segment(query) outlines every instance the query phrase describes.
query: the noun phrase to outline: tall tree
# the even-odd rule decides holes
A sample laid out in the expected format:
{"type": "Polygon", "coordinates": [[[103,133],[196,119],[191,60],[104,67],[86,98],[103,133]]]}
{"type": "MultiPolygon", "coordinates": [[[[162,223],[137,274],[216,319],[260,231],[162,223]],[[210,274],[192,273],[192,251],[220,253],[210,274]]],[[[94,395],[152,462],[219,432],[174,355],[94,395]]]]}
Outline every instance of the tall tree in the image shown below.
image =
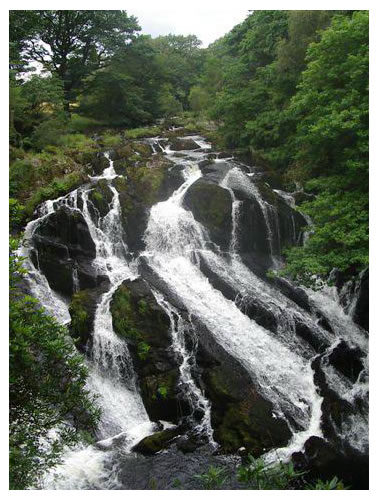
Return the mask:
{"type": "Polygon", "coordinates": [[[11,32],[18,36],[18,43],[26,57],[29,61],[42,63],[43,67],[59,77],[63,83],[66,107],[67,112],[69,108],[69,103],[73,96],[73,91],[79,87],[84,77],[105,64],[113,54],[125,46],[135,35],[140,28],[135,17],[127,15],[126,11],[108,11],[96,10],[78,11],[50,10],[48,11],[14,11],[11,15],[11,32]],[[28,20],[30,28],[22,32],[20,27],[24,18],[28,20]]]}

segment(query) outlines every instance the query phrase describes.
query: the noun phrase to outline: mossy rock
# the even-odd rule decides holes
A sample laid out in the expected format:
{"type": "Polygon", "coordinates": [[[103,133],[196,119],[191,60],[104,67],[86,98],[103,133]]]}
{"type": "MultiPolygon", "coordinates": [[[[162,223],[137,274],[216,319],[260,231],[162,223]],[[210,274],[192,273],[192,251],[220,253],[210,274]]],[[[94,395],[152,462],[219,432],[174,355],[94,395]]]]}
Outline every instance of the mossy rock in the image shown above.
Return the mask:
{"type": "Polygon", "coordinates": [[[129,169],[139,167],[137,166],[142,166],[142,164],[141,157],[135,154],[133,154],[127,157],[115,160],[113,164],[114,169],[117,174],[125,176],[129,174],[129,169]]]}
{"type": "Polygon", "coordinates": [[[134,151],[130,143],[127,143],[113,149],[110,154],[110,157],[113,161],[121,159],[131,157],[134,153],[134,151]]]}
{"type": "Polygon", "coordinates": [[[230,242],[232,226],[232,219],[231,215],[232,207],[232,202],[230,193],[218,185],[203,179],[198,179],[188,190],[185,196],[184,203],[192,212],[196,220],[205,226],[209,231],[212,241],[219,245],[224,250],[228,250],[230,242]]]}
{"type": "Polygon", "coordinates": [[[135,141],[131,143],[132,148],[135,152],[139,153],[139,155],[146,158],[152,156],[153,152],[153,151],[150,145],[146,143],[135,141]]]}
{"type": "Polygon", "coordinates": [[[101,153],[97,153],[95,157],[95,158],[92,159],[91,164],[96,175],[101,175],[104,170],[105,169],[109,167],[109,160],[101,153]]]}
{"type": "Polygon", "coordinates": [[[108,289],[108,283],[104,282],[99,288],[93,289],[86,289],[78,291],[73,296],[69,308],[71,319],[69,330],[72,337],[77,340],[77,346],[81,351],[85,351],[87,347],[93,331],[95,314],[100,295],[108,289]]]}
{"type": "MultiPolygon", "coordinates": [[[[171,150],[176,151],[192,150],[199,149],[200,147],[193,139],[189,138],[182,138],[176,137],[171,140],[170,145],[171,150]]],[[[183,130],[182,133],[183,135],[183,130]]]]}
{"type": "Polygon", "coordinates": [[[133,451],[145,455],[151,455],[155,454],[164,449],[167,449],[175,438],[180,435],[180,430],[177,428],[170,429],[166,429],[146,437],[140,441],[137,445],[134,446],[133,451]]]}
{"type": "Polygon", "coordinates": [[[261,455],[265,450],[286,445],[291,437],[291,433],[285,420],[273,415],[273,406],[271,402],[262,397],[250,375],[239,361],[226,352],[223,347],[219,345],[209,331],[196,322],[194,326],[198,329],[199,341],[197,356],[197,364],[202,373],[201,378],[205,393],[211,404],[211,423],[214,430],[214,438],[226,453],[233,453],[243,447],[255,456],[261,455]]]}
{"type": "Polygon", "coordinates": [[[105,179],[101,179],[97,184],[95,188],[91,190],[89,196],[89,200],[93,203],[94,207],[98,210],[100,216],[103,217],[108,213],[110,208],[110,204],[113,198],[113,194],[109,187],[107,182],[105,179]]]}
{"type": "Polygon", "coordinates": [[[127,175],[127,179],[120,178],[114,179],[113,183],[117,190],[118,190],[122,214],[122,222],[128,246],[130,251],[134,252],[143,250],[144,246],[143,237],[149,217],[149,211],[152,205],[168,198],[177,185],[176,180],[170,179],[168,168],[164,166],[154,168],[142,167],[129,169],[127,175]]]}
{"type": "Polygon", "coordinates": [[[115,332],[128,343],[135,370],[138,376],[143,401],[149,416],[153,420],[162,420],[179,421],[181,408],[178,403],[177,387],[179,374],[178,365],[170,348],[172,341],[170,333],[170,319],[159,305],[146,282],[142,278],[131,281],[125,281],[116,291],[111,302],[111,313],[115,332]]]}

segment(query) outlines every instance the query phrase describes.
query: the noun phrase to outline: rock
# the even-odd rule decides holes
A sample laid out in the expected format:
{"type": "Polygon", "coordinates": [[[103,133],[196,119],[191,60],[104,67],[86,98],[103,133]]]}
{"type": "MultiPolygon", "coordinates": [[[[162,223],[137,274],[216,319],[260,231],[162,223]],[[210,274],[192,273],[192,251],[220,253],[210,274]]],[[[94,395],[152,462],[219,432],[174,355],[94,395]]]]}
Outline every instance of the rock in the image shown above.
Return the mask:
{"type": "Polygon", "coordinates": [[[135,370],[138,376],[143,401],[149,416],[153,420],[177,421],[189,411],[186,402],[181,403],[181,398],[177,390],[179,372],[178,365],[173,352],[170,348],[172,343],[170,332],[170,319],[159,305],[146,282],[139,278],[133,281],[125,281],[114,294],[111,304],[111,310],[114,330],[121,337],[125,339],[128,344],[135,370]]]}
{"type": "Polygon", "coordinates": [[[97,175],[101,175],[104,170],[105,169],[109,167],[109,160],[105,157],[103,153],[97,153],[96,157],[92,160],[91,164],[94,172],[97,175]]]}
{"type": "Polygon", "coordinates": [[[201,378],[206,397],[211,401],[211,421],[214,431],[214,439],[221,444],[223,450],[228,453],[235,452],[243,446],[255,456],[259,456],[266,449],[285,445],[291,437],[291,433],[285,421],[273,416],[273,405],[259,394],[253,381],[239,361],[229,355],[215,340],[205,327],[194,317],[192,323],[196,329],[199,342],[198,350],[196,355],[197,363],[201,370],[201,378]]]}
{"type": "Polygon", "coordinates": [[[95,288],[99,283],[96,269],[92,267],[92,262],[96,255],[96,249],[83,215],[77,211],[70,210],[67,206],[63,206],[43,220],[34,233],[33,240],[38,256],[34,256],[34,265],[38,266],[45,275],[51,287],[66,296],[71,296],[74,290],[73,272],[77,273],[80,288],[95,288]]]}
{"type": "Polygon", "coordinates": [[[152,205],[159,202],[167,199],[172,193],[184,181],[170,175],[168,166],[158,166],[153,168],[143,167],[128,170],[128,179],[120,177],[114,179],[113,183],[119,193],[119,198],[121,207],[123,228],[126,236],[126,242],[130,251],[135,252],[143,250],[145,247],[143,239],[149,216],[149,211],[152,205]]]}
{"type": "Polygon", "coordinates": [[[203,178],[216,184],[219,184],[224,178],[228,172],[232,168],[231,165],[225,162],[219,162],[215,163],[215,162],[208,160],[204,160],[204,163],[200,161],[199,166],[202,171],[203,178]]]}
{"type": "Polygon", "coordinates": [[[81,290],[75,293],[72,298],[69,308],[69,312],[71,317],[70,329],[70,334],[74,339],[78,339],[77,347],[83,352],[87,351],[93,330],[95,315],[99,299],[103,293],[107,291],[109,287],[109,282],[105,281],[99,288],[81,290]]]}
{"type": "Polygon", "coordinates": [[[355,322],[363,328],[369,332],[369,270],[368,268],[362,272],[359,277],[359,282],[357,294],[357,299],[352,316],[355,322]]]}
{"type": "Polygon", "coordinates": [[[184,200],[184,205],[191,210],[196,220],[206,227],[213,242],[220,246],[222,250],[228,250],[230,244],[232,224],[231,212],[232,208],[231,196],[229,192],[218,185],[201,178],[191,185],[187,191],[184,200]]]}
{"type": "MultiPolygon", "coordinates": [[[[253,297],[246,295],[243,300],[237,302],[237,305],[242,312],[265,328],[270,330],[275,333],[277,329],[277,322],[273,313],[262,303],[261,303],[257,297],[253,297]]],[[[200,264],[200,269],[207,278],[214,288],[221,291],[226,298],[234,302],[239,292],[239,290],[234,289],[231,285],[224,280],[216,273],[212,269],[208,264],[206,260],[201,253],[199,256],[200,264]]]]}
{"type": "Polygon", "coordinates": [[[361,359],[363,355],[359,348],[355,347],[350,347],[346,342],[342,340],[333,350],[329,355],[329,361],[331,365],[335,367],[338,371],[351,380],[351,382],[355,383],[360,373],[364,368],[363,364],[361,359]]]}
{"type": "Polygon", "coordinates": [[[107,182],[105,179],[101,179],[97,184],[95,188],[90,191],[88,198],[92,204],[92,208],[90,204],[90,209],[95,208],[96,210],[91,215],[95,215],[103,217],[109,212],[110,208],[110,204],[113,198],[113,194],[109,187],[107,182]]]}
{"type": "Polygon", "coordinates": [[[179,137],[172,139],[170,142],[170,147],[172,151],[177,151],[192,150],[199,149],[200,147],[193,139],[187,138],[177,138],[179,137]]]}
{"type": "Polygon", "coordinates": [[[335,476],[342,480],[345,486],[349,486],[352,489],[368,489],[368,477],[369,469],[368,458],[354,453],[343,453],[336,449],[333,444],[319,437],[313,436],[306,441],[304,448],[304,452],[293,453],[292,460],[296,468],[304,471],[308,471],[308,481],[321,479],[329,482],[335,476]]]}
{"type": "Polygon", "coordinates": [[[167,429],[144,438],[136,445],[132,449],[132,451],[146,455],[153,455],[164,449],[168,448],[176,437],[180,435],[180,431],[177,427],[172,429],[167,429]]]}
{"type": "Polygon", "coordinates": [[[282,293],[306,311],[311,312],[311,308],[310,306],[308,297],[305,291],[301,288],[295,285],[289,281],[283,278],[279,277],[274,277],[274,284],[279,288],[282,293]]]}

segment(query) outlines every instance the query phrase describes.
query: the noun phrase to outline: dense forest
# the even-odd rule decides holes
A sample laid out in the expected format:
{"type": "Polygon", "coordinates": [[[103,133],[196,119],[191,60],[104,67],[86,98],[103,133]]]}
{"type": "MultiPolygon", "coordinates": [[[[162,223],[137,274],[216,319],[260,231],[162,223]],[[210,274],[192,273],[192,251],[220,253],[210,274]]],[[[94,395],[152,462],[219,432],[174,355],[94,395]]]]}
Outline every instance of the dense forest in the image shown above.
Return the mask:
{"type": "MultiPolygon", "coordinates": [[[[66,328],[45,312],[25,284],[23,259],[18,252],[26,224],[35,219],[42,203],[66,195],[88,181],[88,164],[99,162],[99,152],[131,147],[134,160],[146,151],[133,145],[143,138],[157,137],[181,127],[189,134],[201,134],[220,150],[259,170],[267,187],[294,195],[295,209],[311,223],[302,246],[288,243],[281,250],[284,266],[267,272],[267,280],[291,279],[293,284],[319,289],[325,283],[342,286],[354,280],[368,268],[368,42],[369,11],[254,11],[232,30],[205,49],[197,36],[167,35],[154,38],[142,34],[137,18],[124,11],[10,11],[10,108],[9,113],[10,177],[10,488],[19,489],[34,488],[45,471],[58,463],[65,446],[93,441],[101,413],[95,396],[86,385],[88,370],[75,346],[83,332],[83,310],[75,311],[80,295],[71,304],[71,338],[66,328]]],[[[270,478],[273,484],[287,476],[281,487],[300,487],[298,473],[289,468],[270,478]]],[[[261,479],[269,489],[256,463],[254,479],[250,468],[239,469],[242,482],[258,489],[261,479]]],[[[211,488],[223,486],[215,467],[200,479],[211,488]]],[[[337,480],[317,483],[316,489],[341,489],[344,485],[337,480]]],[[[138,353],[141,361],[151,348],[140,340],[138,353]]],[[[166,386],[160,386],[160,395],[166,399],[166,386]]],[[[97,202],[106,196],[104,185],[97,202]]],[[[157,201],[152,193],[151,207],[157,201]]]]}

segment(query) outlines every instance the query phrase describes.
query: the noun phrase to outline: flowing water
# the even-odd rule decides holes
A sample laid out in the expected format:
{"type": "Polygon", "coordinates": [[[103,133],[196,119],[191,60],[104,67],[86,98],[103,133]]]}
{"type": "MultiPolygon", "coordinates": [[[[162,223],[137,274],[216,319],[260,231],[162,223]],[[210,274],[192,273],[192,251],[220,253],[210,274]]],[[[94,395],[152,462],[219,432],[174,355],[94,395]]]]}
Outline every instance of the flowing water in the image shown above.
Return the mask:
{"type": "MultiPolygon", "coordinates": [[[[256,200],[264,218],[272,268],[281,267],[281,240],[279,218],[276,208],[265,201],[251,175],[247,175],[237,162],[231,160],[231,167],[219,184],[230,193],[232,204],[232,228],[228,255],[218,251],[205,227],[195,220],[193,213],[184,206],[184,199],[189,188],[203,176],[199,164],[211,147],[201,136],[192,136],[201,149],[175,155],[165,138],[148,139],[154,153],[165,152],[176,167],[182,166],[183,183],[167,200],[156,204],[151,209],[144,237],[145,249],[141,254],[169,290],[179,298],[187,311],[187,318],[183,317],[161,290],[152,289],[155,298],[170,319],[171,347],[179,362],[179,388],[191,406],[193,431],[216,447],[211,423],[212,407],[194,376],[196,346],[198,342],[196,328],[192,328],[191,317],[197,318],[208,330],[219,345],[245,368],[261,395],[272,403],[274,415],[285,420],[293,434],[287,446],[267,453],[264,458],[269,462],[288,459],[294,451],[299,451],[310,436],[321,436],[322,398],[315,384],[312,363],[317,354],[311,346],[297,335],[296,324],[301,321],[331,350],[344,338],[362,350],[364,368],[354,385],[327,364],[324,369],[328,382],[341,397],[352,403],[359,393],[364,399],[368,386],[368,342],[363,332],[342,309],[330,288],[317,292],[305,289],[313,308],[308,313],[250,270],[242,261],[239,254],[241,203],[234,192],[242,191],[247,198],[256,200]],[[269,331],[245,314],[245,307],[252,298],[273,314],[276,326],[275,331],[269,331]],[[212,285],[200,268],[200,257],[216,275],[236,292],[235,300],[230,300],[212,285]],[[316,310],[322,311],[331,324],[330,331],[321,328],[315,315],[316,310]]],[[[150,421],[143,404],[127,345],[113,331],[110,304],[114,293],[123,281],[137,277],[137,256],[131,257],[122,227],[119,194],[112,182],[117,176],[108,155],[109,165],[100,176],[91,177],[88,184],[63,197],[45,202],[39,209],[38,218],[28,224],[25,231],[25,243],[18,252],[26,258],[29,284],[35,297],[62,323],[70,322],[67,302],[51,289],[45,276],[32,262],[34,232],[45,219],[63,205],[83,215],[96,248],[96,256],[92,264],[99,275],[108,277],[110,288],[101,295],[96,309],[91,349],[87,358],[89,369],[88,389],[98,395],[102,414],[97,436],[97,446],[81,446],[66,453],[62,464],[46,474],[43,487],[49,489],[119,489],[117,449],[127,455],[138,441],[155,431],[155,424],[150,421]],[[92,204],[89,196],[94,184],[102,179],[106,180],[112,195],[108,213],[102,218],[92,204]]],[[[367,417],[361,414],[346,420],[337,432],[356,449],[366,449],[367,417]]],[[[73,268],[73,292],[79,289],[78,270],[73,268]]],[[[299,238],[292,213],[292,239],[295,244],[299,238]]],[[[287,193],[277,192],[292,206],[292,198],[287,193]]]]}

